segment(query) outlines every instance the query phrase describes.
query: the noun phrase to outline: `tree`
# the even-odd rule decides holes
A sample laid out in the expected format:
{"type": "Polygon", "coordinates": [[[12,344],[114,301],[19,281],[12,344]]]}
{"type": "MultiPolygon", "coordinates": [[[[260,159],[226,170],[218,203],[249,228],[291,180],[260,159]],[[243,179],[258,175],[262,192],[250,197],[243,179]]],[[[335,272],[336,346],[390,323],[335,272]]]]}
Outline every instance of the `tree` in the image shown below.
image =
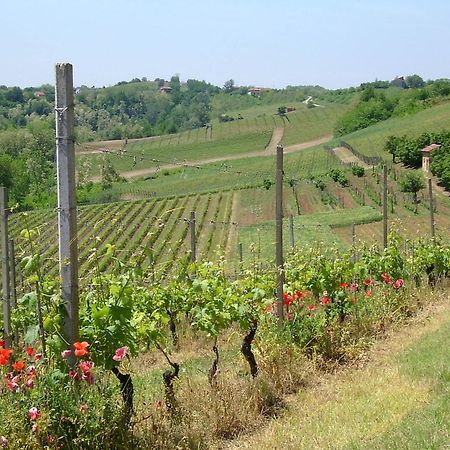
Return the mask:
{"type": "Polygon", "coordinates": [[[408,172],[400,181],[400,188],[401,192],[411,193],[413,197],[413,203],[418,204],[417,193],[425,187],[425,183],[421,174],[416,172],[408,172]]]}
{"type": "Polygon", "coordinates": [[[223,90],[227,93],[229,93],[233,92],[235,88],[235,84],[233,79],[229,79],[231,80],[227,80],[224,84],[223,90]]]}
{"type": "Polygon", "coordinates": [[[424,81],[420,76],[416,74],[412,74],[412,75],[407,76],[405,80],[406,86],[409,88],[421,88],[425,86],[425,82],[424,81]]]}

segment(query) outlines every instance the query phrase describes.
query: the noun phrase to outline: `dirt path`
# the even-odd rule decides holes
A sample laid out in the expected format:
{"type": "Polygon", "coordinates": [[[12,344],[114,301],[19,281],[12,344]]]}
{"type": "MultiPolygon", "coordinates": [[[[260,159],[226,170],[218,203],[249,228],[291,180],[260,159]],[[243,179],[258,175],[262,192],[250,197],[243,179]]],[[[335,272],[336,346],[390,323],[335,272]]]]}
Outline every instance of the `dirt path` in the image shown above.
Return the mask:
{"type": "Polygon", "coordinates": [[[372,168],[373,167],[365,163],[356,156],[348,149],[344,147],[337,147],[332,149],[334,153],[342,162],[346,164],[353,163],[363,167],[366,169],[372,168]]]}
{"type": "Polygon", "coordinates": [[[265,148],[266,152],[276,152],[276,148],[277,146],[281,141],[283,137],[284,133],[284,127],[275,127],[273,131],[270,142],[269,143],[265,148]]]}
{"type": "MultiPolygon", "coordinates": [[[[276,152],[276,147],[280,141],[277,138],[281,139],[283,134],[283,128],[275,128],[273,133],[272,138],[267,147],[263,150],[237,154],[235,155],[227,155],[199,160],[190,161],[186,164],[189,166],[200,166],[215,162],[236,160],[246,158],[274,155],[276,152]]],[[[131,171],[126,171],[119,173],[123,177],[129,179],[150,175],[155,173],[161,170],[178,168],[182,166],[182,162],[178,164],[165,164],[158,167],[145,168],[131,171]]],[[[332,135],[325,135],[325,136],[306,142],[285,147],[285,153],[291,153],[318,145],[325,143],[332,139],[332,135]]],[[[97,176],[92,178],[92,182],[97,182],[101,181],[101,176],[97,176]]]]}

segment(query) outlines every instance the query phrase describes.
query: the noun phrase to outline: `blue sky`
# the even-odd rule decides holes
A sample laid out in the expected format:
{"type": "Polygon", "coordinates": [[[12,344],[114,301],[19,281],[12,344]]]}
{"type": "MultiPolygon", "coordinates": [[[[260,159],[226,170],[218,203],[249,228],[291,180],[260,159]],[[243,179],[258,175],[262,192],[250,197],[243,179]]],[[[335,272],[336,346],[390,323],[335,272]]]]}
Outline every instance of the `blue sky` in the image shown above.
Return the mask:
{"type": "Polygon", "coordinates": [[[427,79],[450,77],[450,2],[442,0],[415,1],[395,0],[308,0],[225,0],[158,1],[146,0],[0,0],[0,84],[26,86],[35,86],[45,83],[53,83],[55,62],[71,62],[74,66],[75,85],[104,86],[136,77],[167,78],[176,73],[184,80],[191,78],[204,79],[220,86],[232,77],[238,85],[283,87],[287,85],[318,84],[331,88],[346,87],[377,79],[391,79],[398,75],[417,73],[427,79]]]}

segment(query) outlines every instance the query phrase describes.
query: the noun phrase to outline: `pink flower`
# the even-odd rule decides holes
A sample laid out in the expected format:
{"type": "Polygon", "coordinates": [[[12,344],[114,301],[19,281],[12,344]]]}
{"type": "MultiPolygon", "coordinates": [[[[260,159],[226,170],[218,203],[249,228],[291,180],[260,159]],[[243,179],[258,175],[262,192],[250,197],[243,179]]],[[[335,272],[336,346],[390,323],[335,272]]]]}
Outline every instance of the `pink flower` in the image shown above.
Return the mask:
{"type": "Polygon", "coordinates": [[[68,373],[69,377],[75,380],[79,380],[79,374],[76,370],[70,369],[68,373]]]}
{"type": "Polygon", "coordinates": [[[293,317],[292,313],[288,312],[286,314],[286,319],[290,321],[294,318],[293,317]]]}
{"type": "Polygon", "coordinates": [[[19,375],[18,375],[10,379],[6,379],[6,383],[8,390],[13,391],[18,390],[19,388],[18,379],[19,381],[19,375]]]}
{"type": "Polygon", "coordinates": [[[72,350],[67,350],[69,349],[62,351],[61,354],[62,358],[66,359],[67,358],[71,356],[72,354],[72,350]]]}
{"type": "Polygon", "coordinates": [[[371,290],[367,290],[365,294],[366,297],[372,297],[373,295],[373,291],[371,290]]]}
{"type": "Polygon", "coordinates": [[[129,348],[126,346],[118,348],[115,352],[115,354],[112,358],[116,361],[122,361],[127,355],[129,351],[129,348]]]}
{"type": "Polygon", "coordinates": [[[38,431],[38,426],[37,424],[33,424],[31,428],[31,430],[33,433],[37,433],[38,431]]]}
{"type": "Polygon", "coordinates": [[[161,400],[157,400],[155,403],[155,407],[158,409],[162,407],[162,402],[161,400]]]}
{"type": "Polygon", "coordinates": [[[315,311],[317,307],[315,306],[317,305],[312,304],[308,306],[308,311],[313,312],[311,311],[315,311]]]}
{"type": "Polygon", "coordinates": [[[28,367],[26,372],[28,375],[35,376],[36,374],[36,369],[34,365],[32,365],[28,367]]]}
{"type": "Polygon", "coordinates": [[[359,287],[360,286],[356,283],[352,283],[350,287],[351,291],[354,292],[358,291],[359,287]]]}
{"type": "Polygon", "coordinates": [[[368,278],[364,280],[363,283],[366,286],[368,286],[372,284],[373,283],[373,279],[369,278],[368,278]]]}
{"type": "Polygon", "coordinates": [[[9,444],[8,439],[4,436],[0,436],[0,447],[5,448],[7,448],[9,444]]]}
{"type": "Polygon", "coordinates": [[[94,366],[94,363],[91,361],[84,361],[79,363],[79,367],[81,371],[85,374],[89,372],[94,366]]]}
{"type": "Polygon", "coordinates": [[[395,281],[392,285],[395,289],[399,289],[404,286],[404,281],[403,279],[399,279],[395,281]]]}
{"type": "Polygon", "coordinates": [[[42,353],[36,353],[34,356],[35,361],[38,361],[42,359],[42,353]]]}
{"type": "Polygon", "coordinates": [[[381,275],[381,279],[382,278],[384,283],[386,284],[390,284],[392,282],[392,278],[386,273],[382,273],[381,275]]]}
{"type": "Polygon", "coordinates": [[[25,386],[30,389],[32,389],[34,386],[34,379],[31,377],[30,379],[29,377],[25,383],[25,386]]]}
{"type": "Polygon", "coordinates": [[[30,420],[34,421],[39,419],[41,415],[40,411],[35,407],[31,407],[28,412],[28,417],[29,415],[30,420]]]}
{"type": "Polygon", "coordinates": [[[96,380],[94,376],[91,372],[86,372],[82,374],[82,380],[88,383],[89,384],[95,384],[96,380]]]}

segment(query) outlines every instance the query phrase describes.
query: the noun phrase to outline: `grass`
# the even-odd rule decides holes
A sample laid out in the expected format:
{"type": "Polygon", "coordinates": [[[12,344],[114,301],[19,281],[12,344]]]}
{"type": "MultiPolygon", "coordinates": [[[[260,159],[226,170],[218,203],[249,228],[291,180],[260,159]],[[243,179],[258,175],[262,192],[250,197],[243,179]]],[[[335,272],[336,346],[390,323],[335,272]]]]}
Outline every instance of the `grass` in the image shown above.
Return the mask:
{"type": "Polygon", "coordinates": [[[244,439],[228,448],[237,449],[343,449],[444,449],[450,442],[450,400],[449,396],[450,376],[448,365],[448,347],[442,343],[448,342],[450,335],[450,297],[446,296],[441,298],[438,307],[428,309],[428,314],[420,313],[421,320],[414,319],[414,325],[389,338],[388,342],[379,342],[368,363],[363,369],[349,368],[335,375],[318,378],[316,385],[310,389],[291,398],[288,412],[278,419],[273,420],[269,427],[250,439],[244,439]]]}
{"type": "Polygon", "coordinates": [[[287,146],[308,141],[326,135],[331,135],[338,119],[348,110],[348,106],[344,105],[328,105],[322,108],[305,109],[288,114],[289,122],[285,122],[285,132],[282,140],[282,144],[287,146]]]}
{"type": "Polygon", "coordinates": [[[419,112],[413,115],[404,117],[394,117],[365,129],[357,131],[342,137],[343,140],[347,142],[362,153],[371,156],[381,156],[386,159],[392,160],[391,155],[384,150],[386,138],[390,135],[395,135],[397,136],[406,134],[411,137],[417,136],[424,132],[440,131],[449,128],[450,106],[449,102],[419,112]]]}
{"type": "MultiPolygon", "coordinates": [[[[304,215],[294,217],[294,226],[295,244],[299,247],[310,247],[319,246],[326,248],[337,246],[343,249],[346,247],[342,240],[333,232],[333,227],[342,227],[354,224],[370,223],[381,220],[381,216],[380,212],[369,206],[364,206],[351,209],[339,209],[326,212],[304,215]]],[[[239,239],[248,254],[248,249],[255,246],[260,258],[265,261],[273,260],[275,253],[275,222],[272,220],[252,225],[239,227],[239,239]]],[[[284,219],[284,240],[283,240],[285,251],[288,251],[290,244],[290,239],[289,222],[284,219]]]]}

